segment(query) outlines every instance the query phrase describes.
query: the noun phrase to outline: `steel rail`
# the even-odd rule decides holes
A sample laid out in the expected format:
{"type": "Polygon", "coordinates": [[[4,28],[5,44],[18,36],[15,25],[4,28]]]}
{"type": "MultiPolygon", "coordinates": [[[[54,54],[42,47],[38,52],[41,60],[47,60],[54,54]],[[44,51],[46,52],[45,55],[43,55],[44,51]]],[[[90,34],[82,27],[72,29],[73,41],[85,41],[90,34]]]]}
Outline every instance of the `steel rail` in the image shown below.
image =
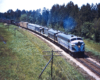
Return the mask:
{"type": "Polygon", "coordinates": [[[85,58],[86,60],[94,65],[99,68],[100,68],[100,66],[96,64],[96,63],[89,60],[90,59],[85,58]]]}
{"type": "MultiPolygon", "coordinates": [[[[33,32],[47,39],[47,40],[52,41],[52,43],[56,44],[58,47],[60,45],[61,48],[66,52],[68,52],[64,49],[66,48],[56,42],[52,40],[53,39],[46,37],[48,36],[45,36],[42,34],[38,32],[36,32],[32,30],[24,28],[25,29],[33,32]]],[[[96,73],[100,76],[100,73],[95,70],[92,68],[90,67],[92,66],[90,66],[81,60],[78,60],[78,58],[75,59],[82,63],[90,69],[92,69],[90,70],[96,73]]]]}
{"type": "Polygon", "coordinates": [[[100,77],[100,73],[95,70],[90,66],[83,61],[79,59],[77,59],[78,61],[82,63],[86,66],[90,68],[88,69],[90,69],[94,72],[98,74],[100,77]]]}

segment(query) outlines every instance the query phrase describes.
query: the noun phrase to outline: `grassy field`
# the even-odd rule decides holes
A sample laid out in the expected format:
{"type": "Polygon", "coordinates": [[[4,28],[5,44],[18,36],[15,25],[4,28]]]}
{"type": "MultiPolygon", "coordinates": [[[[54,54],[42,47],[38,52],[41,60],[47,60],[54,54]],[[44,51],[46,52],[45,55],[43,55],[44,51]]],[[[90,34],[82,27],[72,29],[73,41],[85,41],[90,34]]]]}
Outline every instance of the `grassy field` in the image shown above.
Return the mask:
{"type": "Polygon", "coordinates": [[[86,52],[91,52],[92,54],[93,55],[99,58],[100,60],[100,43],[97,43],[91,40],[86,39],[84,40],[85,44],[85,48],[86,52]]]}
{"type": "MultiPolygon", "coordinates": [[[[49,60],[50,58],[50,56],[42,56],[45,55],[51,55],[51,53],[43,53],[43,51],[50,51],[52,50],[48,45],[32,34],[27,31],[17,27],[13,25],[10,25],[9,28],[9,30],[6,26],[5,28],[1,22],[0,24],[0,37],[3,37],[1,38],[0,39],[0,80],[51,80],[51,75],[50,77],[51,69],[51,63],[48,65],[46,69],[42,75],[40,79],[38,77],[42,70],[45,66],[49,60]],[[6,43],[2,42],[5,41],[6,43]],[[15,29],[16,27],[16,31],[15,29]]],[[[86,80],[85,76],[84,76],[78,71],[65,60],[59,56],[58,57],[54,57],[53,74],[53,80],[86,80]]]]}

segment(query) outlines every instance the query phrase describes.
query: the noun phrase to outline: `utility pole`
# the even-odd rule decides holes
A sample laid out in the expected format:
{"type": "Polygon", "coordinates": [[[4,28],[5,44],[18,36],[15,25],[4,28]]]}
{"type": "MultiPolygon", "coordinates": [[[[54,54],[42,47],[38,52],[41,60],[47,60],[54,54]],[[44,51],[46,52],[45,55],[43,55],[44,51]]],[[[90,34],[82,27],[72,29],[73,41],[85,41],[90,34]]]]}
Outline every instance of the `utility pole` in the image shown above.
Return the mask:
{"type": "Polygon", "coordinates": [[[53,66],[53,49],[52,52],[52,56],[51,67],[51,78],[52,78],[53,66]]]}
{"type": "Polygon", "coordinates": [[[53,56],[63,56],[61,55],[53,55],[53,52],[63,52],[61,51],[55,51],[51,50],[53,51],[43,51],[46,52],[52,52],[52,54],[50,55],[44,55],[47,56],[51,56],[50,60],[48,62],[40,74],[39,77],[40,78],[42,74],[50,62],[51,62],[51,79],[53,76],[53,56]]]}
{"type": "Polygon", "coordinates": [[[16,36],[16,32],[17,28],[14,28],[14,36],[16,36]]]}

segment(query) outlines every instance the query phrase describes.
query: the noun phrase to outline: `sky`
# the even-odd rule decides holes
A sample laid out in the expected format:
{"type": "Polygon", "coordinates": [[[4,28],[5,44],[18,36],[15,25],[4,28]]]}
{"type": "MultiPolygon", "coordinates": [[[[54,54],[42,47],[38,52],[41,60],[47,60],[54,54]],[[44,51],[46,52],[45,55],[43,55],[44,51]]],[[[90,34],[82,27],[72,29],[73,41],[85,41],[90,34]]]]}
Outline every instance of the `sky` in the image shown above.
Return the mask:
{"type": "Polygon", "coordinates": [[[41,9],[41,10],[45,7],[47,9],[51,9],[54,4],[58,4],[61,5],[65,4],[65,6],[68,2],[72,1],[75,5],[76,3],[80,8],[84,3],[86,6],[87,3],[92,4],[93,3],[94,4],[98,3],[96,4],[100,3],[100,0],[0,0],[0,12],[6,12],[10,9],[12,9],[14,12],[16,9],[23,10],[24,9],[29,11],[30,10],[34,10],[41,9]]]}

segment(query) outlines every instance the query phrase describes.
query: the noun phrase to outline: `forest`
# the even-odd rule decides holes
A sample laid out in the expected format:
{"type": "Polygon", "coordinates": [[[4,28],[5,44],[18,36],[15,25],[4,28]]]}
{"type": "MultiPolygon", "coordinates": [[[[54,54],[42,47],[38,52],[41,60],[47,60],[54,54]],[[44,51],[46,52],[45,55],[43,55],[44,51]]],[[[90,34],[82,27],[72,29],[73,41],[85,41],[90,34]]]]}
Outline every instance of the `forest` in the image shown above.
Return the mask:
{"type": "Polygon", "coordinates": [[[100,3],[96,4],[91,4],[91,6],[88,2],[86,5],[82,5],[81,7],[78,7],[78,5],[73,3],[71,0],[70,2],[65,5],[66,4],[60,5],[58,4],[54,4],[50,10],[49,10],[44,7],[44,8],[42,11],[41,9],[26,11],[27,10],[22,10],[22,11],[18,9],[15,11],[14,11],[11,9],[10,8],[7,12],[3,13],[0,12],[0,18],[3,19],[13,19],[15,22],[24,21],[31,23],[37,24],[43,26],[44,26],[65,32],[67,34],[72,34],[83,37],[83,38],[87,38],[92,40],[96,42],[100,42],[100,3]]]}

